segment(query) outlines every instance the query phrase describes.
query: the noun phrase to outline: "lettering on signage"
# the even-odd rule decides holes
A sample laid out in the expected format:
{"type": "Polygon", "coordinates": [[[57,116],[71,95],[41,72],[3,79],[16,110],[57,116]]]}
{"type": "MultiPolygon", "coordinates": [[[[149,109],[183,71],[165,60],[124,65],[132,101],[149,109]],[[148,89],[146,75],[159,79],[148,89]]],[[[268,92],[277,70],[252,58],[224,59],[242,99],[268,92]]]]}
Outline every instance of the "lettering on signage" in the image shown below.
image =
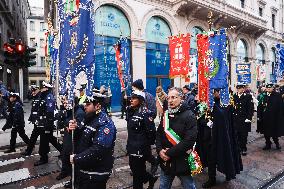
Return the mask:
{"type": "Polygon", "coordinates": [[[108,27],[117,29],[120,28],[120,25],[115,23],[101,21],[101,26],[104,27],[108,27]]]}
{"type": "Polygon", "coordinates": [[[162,37],[165,35],[164,33],[159,31],[154,31],[153,29],[152,34],[155,35],[162,37]]]}

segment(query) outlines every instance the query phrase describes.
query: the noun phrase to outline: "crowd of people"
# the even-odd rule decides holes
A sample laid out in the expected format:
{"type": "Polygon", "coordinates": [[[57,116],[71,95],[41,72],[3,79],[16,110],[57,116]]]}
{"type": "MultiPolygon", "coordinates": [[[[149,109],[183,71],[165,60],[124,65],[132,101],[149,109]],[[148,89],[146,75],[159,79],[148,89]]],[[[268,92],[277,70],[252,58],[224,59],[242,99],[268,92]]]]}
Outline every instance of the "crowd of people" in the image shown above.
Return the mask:
{"type": "MultiPolygon", "coordinates": [[[[230,103],[226,105],[222,103],[220,96],[220,89],[214,89],[212,93],[214,102],[212,107],[208,106],[207,102],[200,101],[198,97],[198,89],[197,85],[192,86],[186,85],[182,88],[169,87],[165,92],[161,86],[157,87],[155,97],[146,91],[142,80],[138,79],[132,83],[132,90],[129,95],[127,89],[122,89],[121,102],[121,118],[126,120],[128,135],[126,147],[132,177],[133,177],[133,189],[143,189],[143,185],[148,183],[148,189],[153,189],[154,185],[158,178],[156,174],[159,165],[161,170],[160,175],[160,189],[170,189],[174,178],[178,176],[184,189],[196,189],[192,167],[189,162],[192,152],[197,151],[203,167],[208,167],[208,180],[202,184],[202,188],[209,188],[216,185],[216,170],[226,175],[226,181],[232,180],[243,170],[242,157],[248,155],[247,144],[248,134],[251,130],[251,126],[255,112],[257,112],[257,131],[265,136],[265,145],[262,150],[269,150],[272,146],[271,137],[277,150],[281,149],[279,137],[284,135],[284,86],[279,86],[269,83],[261,87],[256,98],[247,85],[237,82],[235,93],[230,89],[230,103]],[[152,145],[156,146],[157,157],[152,152],[152,145]],[[148,161],[152,165],[149,171],[145,168],[148,161]],[[159,123],[156,127],[154,120],[158,116],[159,123]]],[[[104,189],[112,172],[114,161],[114,149],[116,137],[116,127],[111,117],[111,94],[110,89],[104,86],[94,88],[92,96],[85,96],[85,84],[79,90],[79,95],[70,101],[67,96],[62,95],[60,104],[56,105],[56,99],[53,93],[53,85],[43,82],[42,88],[35,86],[31,89],[32,103],[31,112],[28,121],[34,125],[30,139],[25,133],[25,126],[23,104],[18,93],[12,92],[6,94],[0,93],[0,112],[7,121],[2,130],[11,129],[10,147],[5,153],[15,152],[17,133],[27,145],[26,150],[21,154],[27,156],[31,155],[37,140],[40,136],[39,151],[40,159],[33,164],[37,166],[48,163],[49,142],[61,153],[62,167],[61,172],[56,179],[60,180],[72,175],[70,182],[65,184],[65,188],[71,188],[72,184],[81,189],[97,188],[104,189]],[[63,143],[61,144],[53,134],[56,129],[64,130],[63,143]],[[8,101],[7,107],[2,105],[3,101],[8,101]]]]}

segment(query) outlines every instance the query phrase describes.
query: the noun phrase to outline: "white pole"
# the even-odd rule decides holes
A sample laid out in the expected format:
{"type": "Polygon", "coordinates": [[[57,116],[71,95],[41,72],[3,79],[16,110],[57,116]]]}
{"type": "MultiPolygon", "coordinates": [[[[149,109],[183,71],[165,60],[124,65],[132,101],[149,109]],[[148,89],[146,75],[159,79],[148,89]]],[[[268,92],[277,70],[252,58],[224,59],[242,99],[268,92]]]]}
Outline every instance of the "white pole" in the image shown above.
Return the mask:
{"type": "Polygon", "coordinates": [[[19,86],[20,92],[19,90],[20,95],[20,99],[23,101],[24,100],[23,97],[23,69],[21,68],[19,68],[19,86]]]}

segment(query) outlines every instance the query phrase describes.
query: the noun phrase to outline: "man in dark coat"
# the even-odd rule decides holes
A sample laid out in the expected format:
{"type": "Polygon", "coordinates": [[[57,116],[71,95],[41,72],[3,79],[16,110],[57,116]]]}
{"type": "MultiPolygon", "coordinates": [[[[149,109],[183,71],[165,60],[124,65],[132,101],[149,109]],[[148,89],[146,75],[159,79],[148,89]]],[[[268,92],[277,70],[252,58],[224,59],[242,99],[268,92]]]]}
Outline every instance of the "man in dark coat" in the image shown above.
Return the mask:
{"type": "Polygon", "coordinates": [[[204,166],[208,166],[208,172],[209,180],[202,185],[203,188],[210,188],[216,184],[216,166],[218,171],[226,175],[226,180],[228,181],[235,178],[236,174],[239,174],[242,169],[242,163],[240,155],[235,132],[231,122],[231,115],[230,106],[226,107],[223,106],[220,101],[220,90],[216,89],[214,91],[214,106],[210,116],[209,114],[207,118],[208,120],[207,126],[212,128],[211,131],[211,136],[203,136],[207,138],[207,144],[205,145],[207,153],[206,154],[207,165],[205,164],[204,166]]]}
{"type": "Polygon", "coordinates": [[[284,136],[283,113],[282,103],[282,99],[280,94],[274,91],[273,84],[267,84],[266,87],[266,95],[264,96],[263,103],[259,104],[259,109],[263,111],[259,113],[258,118],[260,121],[261,126],[257,128],[259,132],[264,135],[266,142],[266,144],[263,150],[267,150],[271,149],[271,144],[270,138],[272,137],[273,140],[276,146],[276,149],[281,149],[278,137],[283,136],[284,136]]]}
{"type": "Polygon", "coordinates": [[[238,83],[236,87],[237,89],[237,93],[233,95],[234,106],[233,109],[233,120],[234,128],[236,129],[237,133],[239,146],[241,151],[242,155],[246,155],[247,153],[247,146],[246,148],[248,134],[251,130],[251,122],[254,110],[254,106],[252,96],[248,93],[245,92],[245,84],[239,83],[238,83]]]}

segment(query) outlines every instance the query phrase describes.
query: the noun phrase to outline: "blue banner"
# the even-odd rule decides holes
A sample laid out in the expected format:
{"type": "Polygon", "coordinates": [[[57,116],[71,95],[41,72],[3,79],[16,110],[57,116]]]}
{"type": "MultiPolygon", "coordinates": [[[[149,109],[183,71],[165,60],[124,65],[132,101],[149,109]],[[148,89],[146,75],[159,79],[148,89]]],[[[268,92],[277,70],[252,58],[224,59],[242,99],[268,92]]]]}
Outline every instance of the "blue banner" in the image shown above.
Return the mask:
{"type": "MultiPolygon", "coordinates": [[[[95,39],[94,35],[95,29],[93,9],[93,5],[92,0],[80,0],[80,6],[78,12],[72,12],[72,15],[68,12],[64,12],[64,10],[61,6],[59,9],[60,19],[61,38],[59,55],[60,79],[60,92],[64,93],[68,92],[69,100],[73,99],[74,95],[81,87],[81,85],[86,84],[86,95],[92,95],[93,84],[94,64],[94,47],[95,39]]],[[[64,7],[64,4],[58,4],[64,7]]]]}
{"type": "Polygon", "coordinates": [[[277,81],[279,81],[283,79],[284,79],[284,45],[282,44],[277,44],[276,47],[277,51],[276,56],[276,61],[275,68],[277,81]]]}
{"type": "Polygon", "coordinates": [[[122,67],[123,67],[123,78],[125,86],[125,88],[129,88],[127,87],[131,85],[131,81],[130,64],[130,59],[129,44],[127,39],[125,38],[124,38],[120,40],[120,44],[121,50],[120,48],[121,57],[121,61],[124,63],[122,67]]]}
{"type": "Polygon", "coordinates": [[[210,106],[213,106],[213,95],[212,90],[215,89],[220,89],[221,91],[220,96],[221,94],[221,100],[223,104],[227,105],[229,102],[228,80],[228,76],[227,53],[227,47],[226,49],[227,41],[227,37],[225,29],[221,29],[219,34],[209,35],[209,48],[207,54],[208,58],[208,62],[207,62],[209,69],[209,84],[210,88],[209,99],[210,106]]]}
{"type": "Polygon", "coordinates": [[[236,64],[236,74],[241,75],[246,74],[250,74],[251,73],[250,68],[250,64],[236,64]]]}
{"type": "Polygon", "coordinates": [[[237,81],[241,83],[248,84],[252,83],[251,82],[251,74],[250,73],[248,74],[237,75],[237,81]]]}

